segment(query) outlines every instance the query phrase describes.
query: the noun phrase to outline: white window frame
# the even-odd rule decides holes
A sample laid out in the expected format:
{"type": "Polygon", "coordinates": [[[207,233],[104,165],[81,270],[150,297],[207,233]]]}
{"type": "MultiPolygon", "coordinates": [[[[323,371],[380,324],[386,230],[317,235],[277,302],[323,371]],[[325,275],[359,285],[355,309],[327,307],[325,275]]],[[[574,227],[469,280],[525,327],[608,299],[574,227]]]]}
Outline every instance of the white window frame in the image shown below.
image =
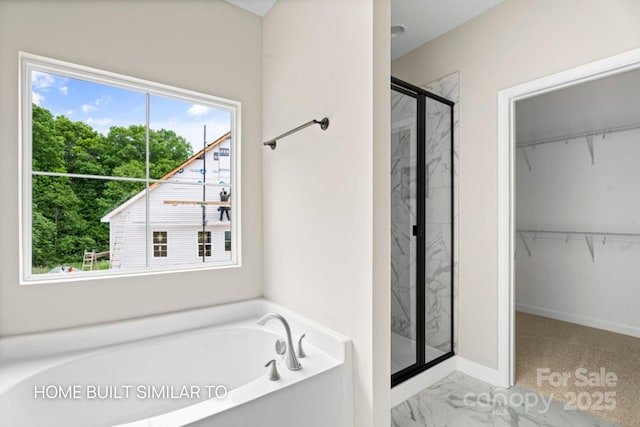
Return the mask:
{"type": "Polygon", "coordinates": [[[168,230],[152,230],[152,239],[153,243],[152,254],[153,258],[161,259],[168,258],[168,230]],[[165,240],[161,243],[157,243],[155,239],[156,233],[164,233],[165,240]],[[156,248],[157,246],[159,251],[160,255],[156,255],[156,248]],[[162,250],[160,247],[164,246],[164,256],[162,250]]]}
{"type": "Polygon", "coordinates": [[[227,247],[227,243],[228,241],[231,246],[232,242],[232,234],[231,230],[228,230],[224,231],[224,236],[225,252],[226,252],[230,251],[226,249],[227,247]],[[227,233],[228,233],[229,237],[227,240],[227,233]]]}
{"type": "Polygon", "coordinates": [[[203,230],[197,230],[197,252],[198,258],[210,258],[213,254],[213,244],[212,239],[213,233],[209,230],[201,231],[203,230]],[[207,256],[207,245],[210,253],[207,256]],[[202,241],[199,240],[202,232],[202,241]],[[208,241],[206,240],[208,236],[208,241]]]}
{"type": "MultiPolygon", "coordinates": [[[[241,103],[236,101],[106,71],[23,52],[19,52],[19,198],[19,228],[20,238],[19,276],[21,285],[77,281],[169,273],[180,271],[205,270],[240,267],[241,263],[241,199],[241,103]],[[231,120],[231,180],[234,194],[231,212],[231,230],[238,238],[232,240],[232,260],[199,264],[163,266],[149,266],[134,270],[107,270],[65,275],[32,274],[32,95],[31,76],[33,71],[40,71],[117,87],[124,89],[190,102],[229,112],[231,120]]],[[[147,220],[148,237],[146,240],[148,259],[153,255],[153,237],[150,225],[147,220]]],[[[66,174],[71,177],[106,179],[89,175],[66,174]]],[[[148,178],[142,179],[149,184],[162,181],[148,178]]],[[[106,177],[116,180],[120,177],[106,177]]]]}

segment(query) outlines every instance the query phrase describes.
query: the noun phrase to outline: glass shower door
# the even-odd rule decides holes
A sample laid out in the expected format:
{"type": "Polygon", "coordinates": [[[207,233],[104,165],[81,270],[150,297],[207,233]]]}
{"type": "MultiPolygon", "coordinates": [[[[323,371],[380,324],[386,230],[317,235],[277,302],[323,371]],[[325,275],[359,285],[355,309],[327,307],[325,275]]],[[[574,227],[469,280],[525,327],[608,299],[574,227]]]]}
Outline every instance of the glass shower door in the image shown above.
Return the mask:
{"type": "Polygon", "coordinates": [[[416,192],[417,188],[416,165],[417,97],[395,89],[391,91],[391,176],[392,198],[391,225],[391,288],[392,372],[398,372],[417,363],[416,354],[416,303],[417,299],[416,288],[416,274],[415,261],[417,242],[412,229],[417,217],[417,205],[416,192]]]}
{"type": "Polygon", "coordinates": [[[425,246],[425,331],[426,339],[425,362],[429,363],[453,351],[452,318],[453,300],[452,296],[453,268],[453,202],[452,131],[453,125],[452,116],[453,110],[451,106],[437,99],[425,97],[426,168],[425,173],[425,196],[426,204],[424,214],[426,233],[425,246]]]}
{"type": "Polygon", "coordinates": [[[392,386],[404,381],[453,355],[453,292],[453,156],[453,102],[396,79],[392,79],[391,92],[391,315],[391,354],[392,386]]]}

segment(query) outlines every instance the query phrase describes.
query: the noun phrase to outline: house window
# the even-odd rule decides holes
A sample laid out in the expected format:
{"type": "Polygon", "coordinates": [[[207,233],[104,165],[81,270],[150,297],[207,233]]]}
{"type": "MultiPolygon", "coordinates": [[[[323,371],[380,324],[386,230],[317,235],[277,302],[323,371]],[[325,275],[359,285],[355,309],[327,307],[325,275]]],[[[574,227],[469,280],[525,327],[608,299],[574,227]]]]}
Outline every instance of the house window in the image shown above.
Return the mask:
{"type": "Polygon", "coordinates": [[[217,151],[213,153],[214,159],[214,161],[218,161],[219,159],[219,151],[218,153],[217,151]]]}
{"type": "Polygon", "coordinates": [[[229,153],[229,149],[227,148],[220,148],[220,156],[227,156],[231,155],[229,153]]]}
{"type": "Polygon", "coordinates": [[[167,231],[153,231],[153,257],[167,257],[167,248],[168,244],[167,237],[167,231]]]}
{"type": "Polygon", "coordinates": [[[231,231],[225,231],[225,251],[231,251],[231,231]]]}
{"type": "Polygon", "coordinates": [[[211,257],[211,231],[204,231],[206,232],[198,231],[198,257],[211,257]]]}
{"type": "Polygon", "coordinates": [[[235,234],[240,232],[238,221],[240,214],[233,201],[241,199],[238,183],[240,156],[229,156],[240,147],[236,132],[240,127],[240,103],[204,94],[20,52],[21,77],[20,100],[22,135],[21,191],[22,221],[21,283],[51,282],[144,273],[151,267],[154,272],[209,268],[236,265],[239,259],[235,244],[230,253],[212,251],[211,232],[198,233],[199,260],[194,260],[192,244],[180,244],[218,216],[216,202],[223,187],[232,191],[230,227],[235,234]],[[221,182],[214,153],[225,151],[232,172],[221,182]],[[153,259],[168,257],[168,235],[172,234],[172,266],[158,266],[153,259]],[[96,252],[97,257],[91,269],[81,268],[84,251],[96,252]],[[63,267],[73,267],[74,274],[61,274],[72,269],[63,267]]]}

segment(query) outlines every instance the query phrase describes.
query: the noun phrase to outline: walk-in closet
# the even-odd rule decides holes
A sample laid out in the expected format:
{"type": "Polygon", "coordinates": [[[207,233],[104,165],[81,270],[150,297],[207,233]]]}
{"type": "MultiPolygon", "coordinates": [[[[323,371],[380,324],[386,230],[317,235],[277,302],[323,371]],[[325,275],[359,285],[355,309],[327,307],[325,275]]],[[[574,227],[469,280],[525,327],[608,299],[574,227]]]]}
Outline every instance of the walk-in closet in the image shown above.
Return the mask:
{"type": "Polygon", "coordinates": [[[637,400],[640,375],[640,71],[629,71],[516,101],[515,192],[515,231],[516,383],[623,425],[640,418],[637,400]],[[614,373],[618,380],[606,385],[584,385],[579,381],[582,374],[589,376],[614,373]],[[549,380],[547,373],[567,376],[567,382],[559,385],[549,380]]]}

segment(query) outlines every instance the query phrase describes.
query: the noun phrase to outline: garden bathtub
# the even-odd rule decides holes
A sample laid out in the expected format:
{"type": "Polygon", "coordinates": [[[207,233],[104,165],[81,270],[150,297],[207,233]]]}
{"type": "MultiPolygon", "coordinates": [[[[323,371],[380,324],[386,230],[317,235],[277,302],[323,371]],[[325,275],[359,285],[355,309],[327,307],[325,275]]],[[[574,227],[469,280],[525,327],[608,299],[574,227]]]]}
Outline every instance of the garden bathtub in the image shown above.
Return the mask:
{"type": "Polygon", "coordinates": [[[46,426],[181,426],[185,425],[233,427],[250,426],[279,426],[346,427],[351,424],[351,369],[349,340],[284,308],[265,300],[253,300],[244,302],[147,318],[39,334],[11,337],[0,340],[0,409],[3,425],[33,427],[46,426]],[[300,359],[303,369],[290,372],[273,347],[277,339],[286,339],[282,324],[274,319],[264,326],[258,326],[255,321],[268,311],[282,314],[289,321],[294,339],[305,333],[304,345],[307,357],[300,359]],[[276,358],[281,379],[270,382],[264,364],[276,358]]]}

